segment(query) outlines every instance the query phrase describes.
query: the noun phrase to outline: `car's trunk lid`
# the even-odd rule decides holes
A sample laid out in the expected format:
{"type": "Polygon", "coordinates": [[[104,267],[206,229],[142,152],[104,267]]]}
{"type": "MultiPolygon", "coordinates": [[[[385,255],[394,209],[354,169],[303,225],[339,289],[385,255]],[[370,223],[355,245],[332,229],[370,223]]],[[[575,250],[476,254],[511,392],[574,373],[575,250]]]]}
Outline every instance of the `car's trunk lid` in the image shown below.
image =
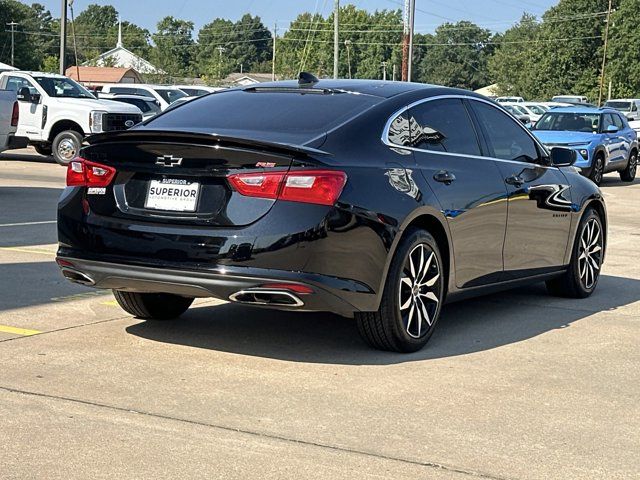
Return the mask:
{"type": "Polygon", "coordinates": [[[318,150],[304,146],[270,142],[231,136],[175,131],[163,131],[142,129],[112,134],[102,134],[90,138],[89,144],[80,155],[88,160],[115,168],[117,173],[112,185],[105,190],[87,189],[87,200],[90,207],[97,214],[131,218],[141,221],[218,226],[243,226],[254,222],[268,213],[275,200],[242,196],[231,188],[227,178],[230,174],[278,170],[287,171],[294,159],[326,154],[318,150]]]}

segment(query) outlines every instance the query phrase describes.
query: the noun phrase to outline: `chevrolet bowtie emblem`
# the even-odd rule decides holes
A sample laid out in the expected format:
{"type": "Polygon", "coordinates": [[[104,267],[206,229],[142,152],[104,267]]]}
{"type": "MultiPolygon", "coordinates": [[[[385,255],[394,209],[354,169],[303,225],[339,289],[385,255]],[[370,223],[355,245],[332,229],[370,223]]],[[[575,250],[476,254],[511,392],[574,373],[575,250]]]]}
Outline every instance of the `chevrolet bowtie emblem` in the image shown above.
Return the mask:
{"type": "Polygon", "coordinates": [[[167,167],[172,167],[181,165],[183,158],[178,158],[174,157],[171,155],[166,155],[162,156],[158,156],[156,160],[156,164],[161,165],[167,167]]]}

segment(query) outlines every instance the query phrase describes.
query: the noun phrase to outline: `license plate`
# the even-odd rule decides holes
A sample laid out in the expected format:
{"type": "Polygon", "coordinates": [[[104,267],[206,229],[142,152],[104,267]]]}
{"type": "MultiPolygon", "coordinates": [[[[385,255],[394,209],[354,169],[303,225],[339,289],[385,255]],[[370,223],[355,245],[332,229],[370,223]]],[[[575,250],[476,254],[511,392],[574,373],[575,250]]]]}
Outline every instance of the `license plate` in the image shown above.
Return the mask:
{"type": "Polygon", "coordinates": [[[188,212],[195,212],[196,209],[200,185],[199,183],[178,179],[165,179],[161,180],[151,180],[147,194],[145,204],[145,208],[169,211],[188,212]]]}

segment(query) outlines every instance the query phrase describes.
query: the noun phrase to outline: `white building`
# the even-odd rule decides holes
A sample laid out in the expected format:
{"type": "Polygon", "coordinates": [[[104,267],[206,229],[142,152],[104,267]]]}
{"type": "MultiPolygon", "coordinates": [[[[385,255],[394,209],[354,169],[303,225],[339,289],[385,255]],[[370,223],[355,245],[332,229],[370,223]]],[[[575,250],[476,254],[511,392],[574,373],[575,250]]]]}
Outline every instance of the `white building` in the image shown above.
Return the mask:
{"type": "Polygon", "coordinates": [[[122,37],[122,25],[119,21],[118,41],[116,47],[102,54],[92,61],[82,65],[108,66],[112,66],[124,68],[131,68],[140,73],[147,74],[162,74],[166,73],[143,58],[135,54],[123,46],[122,37]]]}

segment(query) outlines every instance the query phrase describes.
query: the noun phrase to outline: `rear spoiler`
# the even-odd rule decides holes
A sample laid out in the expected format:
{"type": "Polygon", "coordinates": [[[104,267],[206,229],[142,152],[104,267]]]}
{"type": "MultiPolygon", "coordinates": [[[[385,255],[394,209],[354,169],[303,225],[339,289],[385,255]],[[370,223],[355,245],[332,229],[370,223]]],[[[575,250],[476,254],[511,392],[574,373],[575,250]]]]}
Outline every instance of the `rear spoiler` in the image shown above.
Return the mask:
{"type": "Polygon", "coordinates": [[[306,155],[332,155],[325,151],[302,145],[276,142],[210,133],[175,130],[134,129],[123,131],[102,133],[89,136],[86,141],[91,145],[101,144],[114,142],[147,141],[190,143],[195,143],[209,145],[223,144],[263,149],[280,153],[294,153],[306,155]]]}

